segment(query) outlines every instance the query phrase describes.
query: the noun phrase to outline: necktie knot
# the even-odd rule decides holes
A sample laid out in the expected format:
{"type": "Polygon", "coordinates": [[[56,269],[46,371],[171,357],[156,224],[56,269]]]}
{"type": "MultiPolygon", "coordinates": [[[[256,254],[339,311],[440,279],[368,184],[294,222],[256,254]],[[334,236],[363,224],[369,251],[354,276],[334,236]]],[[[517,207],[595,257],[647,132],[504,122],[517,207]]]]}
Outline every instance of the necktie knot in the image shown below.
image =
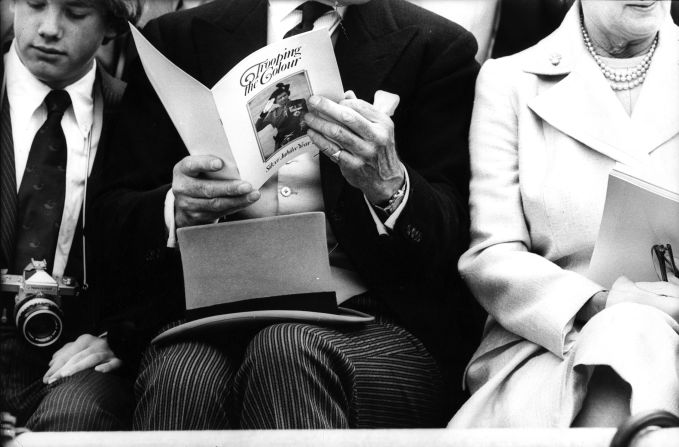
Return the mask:
{"type": "Polygon", "coordinates": [[[302,21],[297,25],[285,34],[284,38],[290,37],[304,32],[311,31],[313,28],[315,21],[327,12],[333,9],[331,6],[314,1],[307,1],[296,8],[302,12],[302,21]]]}
{"type": "Polygon", "coordinates": [[[302,12],[302,26],[308,26],[313,27],[314,22],[320,17],[324,14],[332,9],[331,7],[325,4],[320,3],[316,1],[307,1],[298,7],[302,12]]]}
{"type": "Polygon", "coordinates": [[[48,112],[48,116],[55,113],[63,115],[68,108],[71,104],[71,99],[68,93],[64,90],[51,90],[46,97],[44,101],[48,112]]]}

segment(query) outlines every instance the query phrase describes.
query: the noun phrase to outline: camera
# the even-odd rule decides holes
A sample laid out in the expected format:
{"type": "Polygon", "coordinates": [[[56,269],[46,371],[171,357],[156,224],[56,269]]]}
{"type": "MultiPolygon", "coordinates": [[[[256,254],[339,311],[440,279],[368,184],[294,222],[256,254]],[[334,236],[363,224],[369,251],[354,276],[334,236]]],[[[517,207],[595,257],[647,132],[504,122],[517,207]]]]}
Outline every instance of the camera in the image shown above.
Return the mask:
{"type": "Polygon", "coordinates": [[[47,264],[45,260],[39,261],[34,260],[25,268],[22,275],[1,274],[1,292],[16,292],[13,316],[16,327],[28,342],[39,347],[46,347],[58,341],[63,331],[63,312],[61,308],[61,296],[75,296],[80,292],[77,283],[72,277],[66,277],[55,279],[46,271],[47,264]]]}

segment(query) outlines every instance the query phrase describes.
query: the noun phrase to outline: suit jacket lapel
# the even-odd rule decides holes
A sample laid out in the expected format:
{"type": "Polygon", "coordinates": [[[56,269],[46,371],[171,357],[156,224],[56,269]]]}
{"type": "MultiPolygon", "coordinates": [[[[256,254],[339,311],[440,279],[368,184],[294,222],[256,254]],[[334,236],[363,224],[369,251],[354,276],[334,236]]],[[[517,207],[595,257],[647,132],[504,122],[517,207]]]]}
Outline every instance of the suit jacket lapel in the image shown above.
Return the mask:
{"type": "Polygon", "coordinates": [[[200,71],[198,77],[208,88],[212,88],[228,71],[245,57],[254,51],[266,45],[267,16],[268,0],[235,0],[224,9],[223,13],[216,16],[214,20],[194,19],[192,31],[198,58],[200,71]]]}
{"type": "Polygon", "coordinates": [[[6,94],[3,90],[0,114],[0,267],[5,268],[9,267],[13,255],[17,213],[17,193],[13,141],[9,103],[6,94]]]}
{"type": "Polygon", "coordinates": [[[114,112],[121,100],[125,90],[126,84],[125,82],[111,76],[104,69],[98,69],[95,88],[100,87],[105,107],[103,112],[110,113],[114,112]]]}
{"type": "Polygon", "coordinates": [[[399,29],[394,21],[389,2],[373,0],[373,2],[358,6],[352,6],[348,8],[338,34],[335,51],[344,87],[355,91],[359,98],[371,101],[373,93],[382,86],[383,82],[401,56],[403,51],[415,35],[416,31],[414,27],[399,29]]]}
{"type": "MultiPolygon", "coordinates": [[[[116,113],[125,89],[125,82],[111,76],[103,68],[98,67],[93,89],[94,119],[92,134],[99,132],[99,142],[91,173],[86,184],[87,190],[85,207],[80,212],[66,266],[66,271],[68,275],[77,277],[86,280],[84,276],[83,241],[83,235],[85,222],[84,215],[89,216],[88,212],[93,199],[91,192],[98,188],[99,175],[103,169],[103,161],[108,139],[107,135],[112,126],[112,119],[116,113]]],[[[88,259],[95,254],[90,252],[92,245],[86,245],[88,259]]]]}
{"type": "MultiPolygon", "coordinates": [[[[399,29],[396,24],[388,1],[374,0],[367,4],[348,7],[338,32],[335,52],[343,84],[345,90],[353,90],[359,98],[372,103],[374,92],[381,88],[405,49],[415,35],[416,28],[399,29]]],[[[331,209],[336,202],[346,182],[344,180],[338,167],[325,157],[321,157],[321,175],[326,209],[331,209]]]]}
{"type": "MultiPolygon", "coordinates": [[[[117,113],[119,105],[125,90],[126,83],[110,75],[103,69],[99,67],[95,81],[93,94],[95,111],[94,112],[95,120],[93,126],[92,132],[100,131],[99,141],[99,145],[90,176],[90,180],[96,181],[98,174],[103,168],[103,161],[107,143],[109,139],[108,134],[112,126],[112,120],[117,113]],[[101,116],[101,122],[96,118],[101,116]]],[[[93,196],[88,193],[87,198],[86,209],[87,209],[93,196]]],[[[89,184],[88,189],[94,189],[95,185],[89,184]]]]}
{"type": "Polygon", "coordinates": [[[625,111],[583,43],[580,31],[578,4],[571,9],[559,30],[526,54],[525,70],[543,77],[538,95],[527,105],[546,122],[592,149],[625,164],[647,163],[647,158],[634,143],[634,131],[630,118],[625,111]]]}
{"type": "Polygon", "coordinates": [[[647,75],[647,79],[642,87],[639,97],[632,114],[632,128],[635,137],[634,144],[642,153],[649,154],[679,133],[679,77],[679,29],[669,20],[661,30],[657,49],[647,75]]]}

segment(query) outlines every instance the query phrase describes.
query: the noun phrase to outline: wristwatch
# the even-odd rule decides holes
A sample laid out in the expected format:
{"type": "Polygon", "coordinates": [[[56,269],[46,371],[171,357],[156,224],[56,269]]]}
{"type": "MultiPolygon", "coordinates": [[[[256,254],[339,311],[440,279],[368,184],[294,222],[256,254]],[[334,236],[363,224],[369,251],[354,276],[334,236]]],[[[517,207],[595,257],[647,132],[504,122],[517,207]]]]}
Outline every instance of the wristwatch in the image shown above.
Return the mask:
{"type": "Polygon", "coordinates": [[[373,208],[377,211],[379,216],[385,218],[390,216],[397,209],[401,202],[401,200],[405,195],[407,183],[404,178],[402,186],[388,199],[386,201],[379,204],[372,204],[373,208]]]}

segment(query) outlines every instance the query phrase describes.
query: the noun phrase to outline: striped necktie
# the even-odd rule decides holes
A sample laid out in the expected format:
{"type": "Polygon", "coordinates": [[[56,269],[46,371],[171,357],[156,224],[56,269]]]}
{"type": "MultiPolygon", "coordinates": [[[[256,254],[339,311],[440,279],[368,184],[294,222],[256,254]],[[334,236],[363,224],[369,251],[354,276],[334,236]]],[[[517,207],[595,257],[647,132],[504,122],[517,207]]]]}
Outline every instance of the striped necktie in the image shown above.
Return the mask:
{"type": "Polygon", "coordinates": [[[65,90],[52,90],[44,100],[48,113],[47,119],[35,136],[32,144],[18,195],[17,206],[17,234],[12,272],[19,273],[33,259],[40,260],[45,259],[48,264],[48,272],[52,269],[65,199],[67,151],[66,139],[61,126],[62,117],[72,102],[69,95],[65,90]]]}
{"type": "Polygon", "coordinates": [[[286,38],[312,30],[314,26],[315,21],[324,14],[332,9],[330,6],[313,1],[308,1],[295,8],[302,11],[302,21],[294,27],[287,31],[283,38],[286,38]]]}

